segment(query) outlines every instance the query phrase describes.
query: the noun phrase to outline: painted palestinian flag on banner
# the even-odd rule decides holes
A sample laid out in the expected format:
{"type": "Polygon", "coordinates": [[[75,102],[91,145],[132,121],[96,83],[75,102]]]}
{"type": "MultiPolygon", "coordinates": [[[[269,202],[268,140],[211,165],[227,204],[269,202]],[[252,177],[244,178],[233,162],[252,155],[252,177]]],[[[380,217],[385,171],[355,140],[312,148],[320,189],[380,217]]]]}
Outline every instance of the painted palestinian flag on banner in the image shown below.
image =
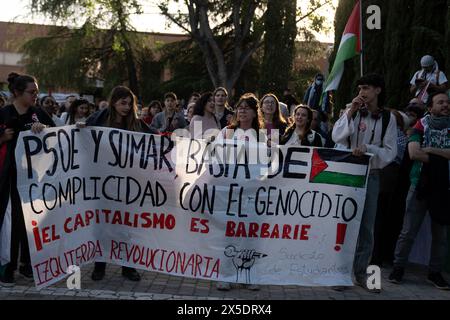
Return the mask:
{"type": "Polygon", "coordinates": [[[332,69],[324,86],[324,92],[337,90],[344,71],[344,62],[349,59],[357,55],[361,52],[361,35],[360,28],[361,24],[360,13],[360,1],[358,1],[355,6],[346,25],[336,56],[332,69]]]}
{"type": "Polygon", "coordinates": [[[337,185],[359,188],[364,188],[366,184],[366,178],[368,174],[369,166],[370,156],[366,155],[359,157],[354,156],[350,152],[333,149],[324,149],[321,148],[313,150],[311,162],[310,183],[317,183],[337,185]]]}

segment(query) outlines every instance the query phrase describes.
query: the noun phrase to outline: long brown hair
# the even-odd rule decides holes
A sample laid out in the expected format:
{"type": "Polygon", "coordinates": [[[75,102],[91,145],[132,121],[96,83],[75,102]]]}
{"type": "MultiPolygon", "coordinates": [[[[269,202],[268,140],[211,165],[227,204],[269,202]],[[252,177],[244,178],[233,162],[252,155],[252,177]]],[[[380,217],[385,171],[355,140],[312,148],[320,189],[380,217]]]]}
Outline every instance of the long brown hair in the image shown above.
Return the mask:
{"type": "Polygon", "coordinates": [[[273,116],[273,117],[272,121],[275,127],[276,128],[280,128],[281,126],[285,126],[288,124],[280,109],[280,104],[278,99],[275,94],[271,93],[268,93],[263,96],[260,100],[261,111],[263,115],[264,113],[262,107],[263,106],[263,102],[265,98],[270,97],[274,98],[274,99],[276,103],[276,110],[273,116]]]}
{"type": "MultiPolygon", "coordinates": [[[[227,88],[221,87],[219,87],[215,88],[215,89],[212,94],[214,100],[214,98],[217,92],[221,91],[224,92],[227,97],[228,97],[228,93],[226,89],[227,88]]],[[[233,111],[228,103],[228,98],[225,104],[225,108],[230,110],[233,111]]]]}
{"type": "MultiPolygon", "coordinates": [[[[83,99],[77,99],[73,101],[69,108],[68,115],[66,119],[67,123],[70,124],[75,124],[75,117],[80,106],[85,104],[85,105],[89,106],[89,102],[87,100],[83,99]]],[[[89,115],[89,110],[88,113],[86,116],[87,118],[89,115]]]]}
{"type": "Polygon", "coordinates": [[[237,110],[240,105],[245,101],[249,107],[254,110],[256,115],[252,122],[252,128],[258,132],[261,129],[265,128],[265,126],[260,109],[259,101],[256,96],[252,93],[246,93],[241,96],[238,102],[236,103],[235,108],[234,115],[228,128],[233,129],[239,128],[240,124],[237,117],[237,110]]]}
{"type": "MultiPolygon", "coordinates": [[[[295,116],[296,112],[300,109],[304,109],[307,111],[308,115],[308,121],[307,121],[304,133],[306,137],[306,135],[311,129],[311,125],[313,116],[313,112],[311,108],[310,107],[306,105],[300,104],[294,110],[293,115],[294,119],[293,119],[292,123],[286,131],[285,136],[290,136],[293,131],[295,131],[296,127],[295,116]]],[[[304,139],[304,137],[301,138],[304,139]]]]}
{"type": "Polygon", "coordinates": [[[107,121],[107,125],[110,127],[114,127],[116,123],[117,116],[117,112],[115,106],[118,100],[123,99],[130,97],[131,99],[132,108],[125,119],[124,123],[126,130],[135,131],[141,131],[141,125],[137,115],[137,101],[136,97],[133,93],[128,87],[122,86],[116,86],[111,92],[109,100],[109,115],[107,121]]]}

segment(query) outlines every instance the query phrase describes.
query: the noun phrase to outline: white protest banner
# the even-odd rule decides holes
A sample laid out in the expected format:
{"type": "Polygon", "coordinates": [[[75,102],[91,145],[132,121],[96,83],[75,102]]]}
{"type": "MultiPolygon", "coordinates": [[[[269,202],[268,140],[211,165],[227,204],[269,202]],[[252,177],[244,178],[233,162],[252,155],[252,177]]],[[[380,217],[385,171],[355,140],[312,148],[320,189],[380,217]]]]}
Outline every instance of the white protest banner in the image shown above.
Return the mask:
{"type": "Polygon", "coordinates": [[[355,157],[346,151],[300,147],[273,147],[268,159],[265,144],[230,140],[208,143],[204,141],[153,135],[99,127],[78,128],[68,126],[49,129],[39,134],[21,133],[16,150],[18,183],[28,235],[34,277],[37,288],[45,287],[64,278],[69,267],[99,261],[181,276],[220,281],[259,284],[292,284],[312,286],[351,285],[352,265],[365,196],[369,156],[355,157]]]}

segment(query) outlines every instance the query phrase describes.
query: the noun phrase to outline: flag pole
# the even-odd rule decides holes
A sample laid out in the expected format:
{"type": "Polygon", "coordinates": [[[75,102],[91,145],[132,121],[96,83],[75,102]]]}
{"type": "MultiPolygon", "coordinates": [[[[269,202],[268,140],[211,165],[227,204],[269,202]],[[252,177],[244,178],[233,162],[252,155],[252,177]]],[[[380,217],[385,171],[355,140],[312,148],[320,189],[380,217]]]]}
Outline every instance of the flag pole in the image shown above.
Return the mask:
{"type": "Polygon", "coordinates": [[[360,56],[360,74],[361,78],[364,74],[364,70],[363,68],[364,66],[364,61],[363,63],[364,58],[363,41],[363,12],[362,14],[363,6],[363,0],[360,0],[360,51],[361,49],[360,56]]]}

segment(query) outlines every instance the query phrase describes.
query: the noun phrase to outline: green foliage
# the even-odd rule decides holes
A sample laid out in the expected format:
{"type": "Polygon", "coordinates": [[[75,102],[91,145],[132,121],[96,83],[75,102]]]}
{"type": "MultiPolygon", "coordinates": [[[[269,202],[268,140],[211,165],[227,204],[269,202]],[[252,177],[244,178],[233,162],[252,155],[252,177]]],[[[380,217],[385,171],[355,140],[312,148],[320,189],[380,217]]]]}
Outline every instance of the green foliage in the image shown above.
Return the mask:
{"type": "Polygon", "coordinates": [[[309,59],[309,51],[320,48],[311,31],[319,31],[324,30],[325,17],[317,14],[318,9],[331,4],[330,0],[310,0],[308,4],[307,10],[303,11],[297,8],[297,1],[293,0],[269,0],[266,13],[265,25],[264,54],[261,70],[260,88],[262,92],[273,92],[280,96],[290,83],[294,83],[295,91],[303,92],[307,87],[311,79],[318,70],[313,66],[303,63],[303,69],[293,71],[293,64],[295,56],[300,56],[305,60],[309,59]],[[296,39],[301,39],[305,50],[295,48],[295,43],[296,39]]]}
{"type": "Polygon", "coordinates": [[[86,57],[87,51],[93,52],[97,51],[91,46],[97,42],[95,37],[87,36],[87,30],[89,26],[80,29],[72,30],[65,28],[58,28],[51,32],[47,37],[41,38],[36,38],[26,42],[22,49],[26,56],[25,61],[28,71],[38,77],[41,86],[46,87],[53,87],[56,85],[69,88],[75,87],[81,89],[85,87],[85,76],[88,71],[94,59],[92,56],[86,57]]]}
{"type": "Polygon", "coordinates": [[[162,55],[161,63],[170,67],[172,74],[172,80],[160,84],[160,94],[161,98],[165,92],[172,91],[176,92],[179,97],[187,97],[194,91],[198,92],[209,91],[214,87],[208,76],[208,73],[203,62],[202,53],[198,46],[191,40],[187,40],[185,41],[177,42],[166,45],[161,51],[162,55]]]}
{"type": "MultiPolygon", "coordinates": [[[[25,63],[29,72],[37,76],[42,87],[62,87],[76,89],[80,91],[93,90],[94,80],[104,80],[104,96],[115,86],[127,82],[129,77],[127,68],[120,68],[116,66],[127,66],[126,53],[114,30],[100,30],[90,25],[86,25],[79,29],[56,28],[46,37],[36,38],[26,42],[22,49],[25,54],[25,63]]],[[[148,74],[153,75],[148,66],[154,65],[153,53],[145,43],[146,38],[142,35],[128,35],[135,38],[134,57],[133,63],[136,67],[137,78],[143,81],[147,78],[148,74]]],[[[139,93],[144,86],[140,84],[139,90],[132,90],[139,93]]],[[[160,75],[161,67],[154,71],[160,75]]]]}
{"type": "Polygon", "coordinates": [[[172,17],[172,21],[183,27],[192,34],[194,41],[171,45],[157,45],[157,49],[150,50],[143,36],[136,33],[130,24],[130,15],[142,13],[141,0],[30,0],[33,12],[47,15],[56,21],[72,24],[75,28],[64,28],[47,37],[35,39],[24,46],[27,57],[26,64],[39,78],[42,85],[66,87],[88,90],[94,79],[104,80],[105,92],[117,84],[125,83],[145,101],[162,95],[165,91],[172,90],[183,96],[195,91],[211,90],[214,86],[223,85],[229,88],[235,87],[236,94],[246,91],[275,91],[279,94],[292,81],[306,82],[296,74],[292,75],[298,20],[309,21],[310,25],[307,29],[301,28],[302,33],[320,28],[323,19],[316,15],[314,10],[331,0],[310,0],[309,11],[297,18],[296,0],[251,0],[220,0],[158,1],[161,11],[172,17]],[[202,37],[202,31],[191,28],[199,23],[200,7],[206,4],[208,24],[213,35],[213,40],[202,37]],[[171,1],[186,5],[196,13],[190,16],[183,12],[169,13],[168,5],[171,1]],[[173,80],[161,84],[160,78],[165,66],[170,66],[173,80]],[[275,88],[259,88],[260,83],[275,83],[275,88]],[[153,57],[152,52],[162,52],[162,58],[158,63],[153,57]],[[272,19],[267,19],[269,4],[279,9],[272,10],[272,19]],[[213,41],[219,49],[220,54],[214,53],[213,41]],[[262,39],[265,34],[267,44],[262,47],[262,39]]]}
{"type": "Polygon", "coordinates": [[[299,56],[303,58],[301,65],[297,66],[294,66],[292,78],[291,79],[294,84],[293,91],[300,102],[303,98],[306,90],[311,83],[317,73],[322,72],[317,67],[315,63],[317,56],[327,49],[325,45],[320,43],[316,40],[310,39],[307,41],[296,44],[296,56],[299,56]]]}
{"type": "MultiPolygon", "coordinates": [[[[307,22],[305,28],[319,30],[323,24],[323,18],[316,14],[317,9],[329,4],[332,0],[310,0],[308,11],[298,15],[297,0],[266,0],[262,1],[226,0],[211,0],[207,1],[195,0],[183,1],[189,14],[178,12],[170,12],[168,8],[171,3],[183,3],[179,1],[164,0],[160,2],[159,6],[163,14],[180,27],[190,34],[201,50],[210,77],[213,84],[227,87],[230,92],[233,87],[237,93],[242,89],[237,87],[247,82],[239,79],[250,60],[262,55],[258,52],[263,45],[262,64],[254,63],[256,69],[252,72],[262,77],[255,83],[260,84],[260,91],[272,91],[280,93],[292,79],[291,74],[295,50],[294,45],[297,34],[297,25],[298,21],[307,22]]],[[[246,73],[248,78],[254,78],[250,74],[246,73]]],[[[244,87],[244,91],[249,89],[244,87]]]]}
{"type": "Polygon", "coordinates": [[[116,28],[113,26],[121,24],[125,21],[128,26],[128,30],[130,30],[129,17],[133,14],[142,14],[142,8],[138,0],[30,0],[30,7],[32,12],[46,15],[56,21],[65,22],[71,22],[77,25],[83,24],[89,19],[94,26],[105,28],[116,28]]]}
{"type": "MultiPolygon", "coordinates": [[[[420,0],[394,0],[388,1],[375,0],[371,1],[363,1],[363,13],[368,5],[376,4],[381,7],[381,15],[382,26],[381,30],[368,30],[365,25],[363,30],[364,68],[365,73],[377,72],[383,74],[385,78],[387,93],[387,107],[400,108],[406,104],[412,97],[409,91],[409,82],[414,72],[420,69],[420,57],[426,54],[430,54],[436,58],[442,71],[449,71],[450,61],[450,41],[449,37],[450,13],[450,0],[436,0],[432,1],[420,0]]],[[[344,75],[336,95],[336,106],[338,110],[349,102],[355,93],[355,82],[359,77],[359,56],[350,61],[346,62],[344,75]]],[[[341,0],[337,9],[335,19],[335,31],[336,37],[335,44],[338,45],[344,28],[356,0],[341,0]]],[[[331,68],[334,56],[330,60],[330,68],[331,68]]],[[[363,14],[363,23],[367,16],[363,14]]]]}
{"type": "Polygon", "coordinates": [[[296,16],[296,2],[291,0],[270,0],[267,7],[265,24],[264,55],[261,70],[261,77],[260,84],[261,92],[272,92],[280,96],[284,89],[288,87],[288,83],[290,79],[295,49],[295,40],[297,35],[296,16]]]}
{"type": "Polygon", "coordinates": [[[86,86],[86,78],[91,78],[105,79],[105,89],[117,84],[127,82],[130,88],[138,95],[140,90],[138,80],[140,57],[146,49],[139,37],[130,23],[130,15],[143,13],[138,0],[31,0],[31,12],[44,14],[59,22],[71,23],[76,27],[67,30],[63,35],[60,31],[49,37],[35,39],[25,45],[24,50],[28,56],[26,60],[29,68],[46,83],[71,88],[75,86],[80,90],[86,86]],[[55,53],[46,53],[45,46],[49,48],[58,47],[55,53]],[[117,64],[126,68],[116,68],[117,64]]]}

